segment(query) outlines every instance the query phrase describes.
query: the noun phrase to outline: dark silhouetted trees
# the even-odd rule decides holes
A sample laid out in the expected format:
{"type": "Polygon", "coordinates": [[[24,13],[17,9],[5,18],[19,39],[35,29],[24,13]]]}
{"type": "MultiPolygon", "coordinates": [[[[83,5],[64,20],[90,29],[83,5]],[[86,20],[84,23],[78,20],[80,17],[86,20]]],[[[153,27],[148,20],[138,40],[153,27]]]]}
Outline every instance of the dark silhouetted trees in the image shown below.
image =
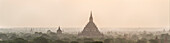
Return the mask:
{"type": "Polygon", "coordinates": [[[49,40],[43,37],[38,37],[34,39],[33,38],[33,43],[50,43],[47,41],[49,40]]]}
{"type": "Polygon", "coordinates": [[[13,43],[28,43],[28,41],[22,38],[17,38],[13,40],[13,43]]]}

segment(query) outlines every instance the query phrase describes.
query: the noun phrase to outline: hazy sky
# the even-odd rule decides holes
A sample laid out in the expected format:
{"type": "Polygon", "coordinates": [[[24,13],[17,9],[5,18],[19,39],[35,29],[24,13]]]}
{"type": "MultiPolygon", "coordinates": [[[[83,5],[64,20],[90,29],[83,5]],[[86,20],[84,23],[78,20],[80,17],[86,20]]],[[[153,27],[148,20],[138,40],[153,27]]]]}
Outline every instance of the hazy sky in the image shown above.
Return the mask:
{"type": "Polygon", "coordinates": [[[55,27],[59,26],[64,27],[83,27],[87,24],[91,9],[93,11],[94,21],[98,27],[114,27],[112,28],[119,27],[168,27],[169,25],[169,16],[170,18],[169,11],[170,13],[169,8],[169,0],[0,0],[0,27],[16,27],[20,26],[31,27],[29,26],[38,27],[55,27]]]}

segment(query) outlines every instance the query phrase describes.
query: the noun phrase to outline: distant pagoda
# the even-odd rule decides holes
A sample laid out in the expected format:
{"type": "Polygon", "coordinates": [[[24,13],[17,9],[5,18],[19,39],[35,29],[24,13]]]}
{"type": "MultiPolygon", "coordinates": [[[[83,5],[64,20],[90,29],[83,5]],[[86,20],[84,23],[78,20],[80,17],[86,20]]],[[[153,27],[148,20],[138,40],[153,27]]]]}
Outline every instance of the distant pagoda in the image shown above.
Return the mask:
{"type": "Polygon", "coordinates": [[[61,31],[60,27],[59,25],[57,32],[57,34],[62,34],[62,29],[61,31]]]}
{"type": "Polygon", "coordinates": [[[82,32],[78,34],[78,36],[83,37],[90,37],[88,38],[93,37],[102,37],[103,36],[102,32],[101,34],[97,27],[93,21],[92,12],[90,14],[89,22],[88,23],[84,28],[82,32]]]}

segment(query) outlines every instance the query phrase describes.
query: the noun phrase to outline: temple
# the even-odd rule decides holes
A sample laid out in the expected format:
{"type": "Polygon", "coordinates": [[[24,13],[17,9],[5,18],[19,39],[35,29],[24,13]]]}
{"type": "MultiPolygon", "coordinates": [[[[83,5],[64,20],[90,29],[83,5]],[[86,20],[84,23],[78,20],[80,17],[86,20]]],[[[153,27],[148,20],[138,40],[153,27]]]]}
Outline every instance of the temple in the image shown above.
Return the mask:
{"type": "Polygon", "coordinates": [[[97,27],[93,21],[92,11],[90,14],[89,22],[88,23],[84,28],[82,32],[78,34],[78,36],[85,37],[90,37],[88,38],[93,37],[102,37],[103,36],[102,32],[101,34],[97,27]]]}
{"type": "Polygon", "coordinates": [[[59,25],[57,32],[57,34],[62,34],[62,29],[61,31],[60,27],[59,25]]]}

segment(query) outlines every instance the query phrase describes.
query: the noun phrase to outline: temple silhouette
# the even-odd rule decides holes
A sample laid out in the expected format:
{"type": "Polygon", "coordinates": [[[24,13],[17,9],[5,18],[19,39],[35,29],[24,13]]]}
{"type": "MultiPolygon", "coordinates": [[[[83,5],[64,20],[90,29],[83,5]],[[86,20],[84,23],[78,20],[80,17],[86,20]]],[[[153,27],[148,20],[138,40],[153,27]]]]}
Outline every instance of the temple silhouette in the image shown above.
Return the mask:
{"type": "Polygon", "coordinates": [[[89,21],[88,23],[84,28],[82,32],[78,34],[78,36],[83,37],[93,38],[94,37],[102,37],[103,35],[98,29],[98,28],[93,21],[92,11],[91,10],[89,21]]]}
{"type": "Polygon", "coordinates": [[[62,34],[62,29],[61,31],[60,27],[59,25],[57,32],[57,34],[62,34]]]}

